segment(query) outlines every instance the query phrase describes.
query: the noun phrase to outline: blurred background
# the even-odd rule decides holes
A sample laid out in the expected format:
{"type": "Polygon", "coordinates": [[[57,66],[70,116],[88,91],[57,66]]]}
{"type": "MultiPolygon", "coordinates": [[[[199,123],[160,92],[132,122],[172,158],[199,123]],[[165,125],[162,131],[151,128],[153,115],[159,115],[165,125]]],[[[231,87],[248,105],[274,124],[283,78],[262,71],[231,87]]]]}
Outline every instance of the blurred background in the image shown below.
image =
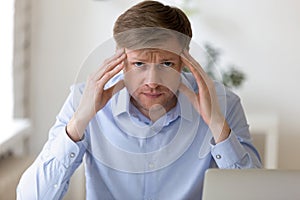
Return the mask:
{"type": "MultiPolygon", "coordinates": [[[[0,2],[0,82],[2,94],[0,109],[1,130],[0,145],[0,199],[15,199],[15,189],[20,176],[41,150],[48,137],[48,131],[55,122],[55,118],[66,98],[83,61],[95,47],[111,38],[113,25],[117,17],[131,6],[140,1],[128,0],[8,0],[0,2]]],[[[242,1],[232,0],[183,0],[167,1],[162,2],[182,8],[188,15],[192,24],[194,36],[194,42],[202,46],[208,43],[219,51],[220,57],[218,65],[221,70],[226,70],[226,66],[235,65],[246,77],[241,86],[233,89],[241,98],[255,143],[261,152],[265,168],[294,169],[300,169],[300,129],[298,119],[300,115],[300,97],[299,88],[300,60],[299,56],[300,38],[300,1],[292,0],[279,1],[269,0],[246,0],[242,1]]],[[[75,197],[70,195],[71,188],[66,199],[83,199],[82,190],[75,190],[81,194],[75,197]]],[[[82,174],[73,179],[79,182],[76,187],[83,187],[82,174]]]]}

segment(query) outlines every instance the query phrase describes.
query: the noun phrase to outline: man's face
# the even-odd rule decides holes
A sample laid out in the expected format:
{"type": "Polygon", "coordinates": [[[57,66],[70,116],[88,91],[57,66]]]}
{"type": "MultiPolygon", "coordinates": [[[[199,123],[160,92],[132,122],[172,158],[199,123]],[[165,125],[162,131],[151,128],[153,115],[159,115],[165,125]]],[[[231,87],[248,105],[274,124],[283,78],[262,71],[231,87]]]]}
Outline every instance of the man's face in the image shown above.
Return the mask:
{"type": "Polygon", "coordinates": [[[180,74],[182,67],[182,63],[179,55],[165,50],[157,49],[126,50],[127,52],[127,60],[125,64],[124,75],[125,84],[132,98],[131,99],[132,103],[144,114],[155,108],[164,108],[167,112],[176,105],[177,99],[175,95],[178,89],[180,81],[180,74]]]}

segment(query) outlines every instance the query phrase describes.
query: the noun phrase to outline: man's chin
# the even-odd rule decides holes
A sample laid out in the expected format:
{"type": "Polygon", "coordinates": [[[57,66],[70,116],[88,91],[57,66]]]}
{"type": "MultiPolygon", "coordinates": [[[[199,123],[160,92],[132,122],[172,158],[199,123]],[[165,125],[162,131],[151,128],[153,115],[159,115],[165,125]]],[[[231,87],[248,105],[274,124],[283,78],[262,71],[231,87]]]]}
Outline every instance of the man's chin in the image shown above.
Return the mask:
{"type": "Polygon", "coordinates": [[[164,104],[162,102],[158,101],[159,102],[152,101],[148,103],[149,102],[143,101],[143,103],[139,103],[134,105],[139,109],[143,109],[145,111],[154,110],[158,110],[162,108],[164,104]]]}

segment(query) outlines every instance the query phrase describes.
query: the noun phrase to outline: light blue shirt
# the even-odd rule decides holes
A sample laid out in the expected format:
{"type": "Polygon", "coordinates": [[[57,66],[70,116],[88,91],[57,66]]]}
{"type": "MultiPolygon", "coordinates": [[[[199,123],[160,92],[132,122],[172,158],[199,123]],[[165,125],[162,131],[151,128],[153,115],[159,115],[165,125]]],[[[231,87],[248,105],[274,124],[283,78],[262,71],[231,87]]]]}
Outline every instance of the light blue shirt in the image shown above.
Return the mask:
{"type": "MultiPolygon", "coordinates": [[[[229,137],[223,142],[215,144],[209,129],[200,116],[183,94],[178,93],[178,102],[176,106],[162,117],[153,123],[138,111],[130,102],[130,96],[125,88],[115,95],[107,104],[90,122],[85,131],[85,135],[82,141],[76,143],[71,140],[65,132],[65,128],[77,107],[84,88],[84,84],[73,85],[70,94],[57,117],[56,123],[49,132],[49,138],[42,151],[35,161],[24,173],[19,183],[17,190],[18,199],[48,199],[61,199],[67,191],[69,180],[74,172],[84,159],[86,180],[86,199],[91,200],[140,200],[144,199],[165,200],[201,199],[204,175],[205,171],[210,167],[227,168],[252,168],[261,167],[259,156],[252,143],[247,123],[239,97],[216,82],[215,86],[221,109],[231,129],[229,137]]],[[[197,89],[195,81],[191,74],[183,73],[182,80],[196,91],[197,89]]],[[[123,77],[121,75],[114,78],[113,83],[123,77]]]]}

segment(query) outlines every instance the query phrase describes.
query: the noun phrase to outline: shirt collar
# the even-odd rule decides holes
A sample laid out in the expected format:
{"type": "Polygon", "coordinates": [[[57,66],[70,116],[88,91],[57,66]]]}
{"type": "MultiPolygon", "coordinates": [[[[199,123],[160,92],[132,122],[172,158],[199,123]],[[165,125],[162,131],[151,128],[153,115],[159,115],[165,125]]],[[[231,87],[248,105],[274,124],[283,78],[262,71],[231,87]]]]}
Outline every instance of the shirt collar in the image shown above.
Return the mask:
{"type": "Polygon", "coordinates": [[[123,89],[118,92],[120,93],[118,93],[112,98],[113,102],[112,112],[114,117],[116,117],[124,113],[129,113],[130,96],[126,88],[123,89]]]}

